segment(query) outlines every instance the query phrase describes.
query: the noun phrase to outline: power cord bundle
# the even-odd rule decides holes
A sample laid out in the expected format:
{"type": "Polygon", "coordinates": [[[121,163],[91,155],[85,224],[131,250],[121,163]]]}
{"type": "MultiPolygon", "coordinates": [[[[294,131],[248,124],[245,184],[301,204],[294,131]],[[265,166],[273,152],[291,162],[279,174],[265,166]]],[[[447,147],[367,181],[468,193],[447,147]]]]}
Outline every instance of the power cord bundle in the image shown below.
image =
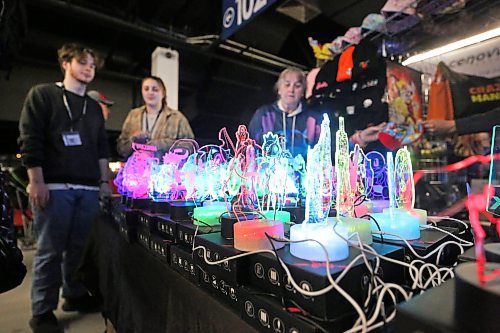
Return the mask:
{"type": "MultiPolygon", "coordinates": [[[[326,248],[319,241],[312,239],[307,239],[295,242],[285,238],[278,238],[265,234],[272,245],[273,250],[261,250],[244,253],[216,261],[210,261],[206,255],[206,248],[202,246],[196,246],[193,241],[193,252],[202,249],[205,262],[210,265],[218,265],[224,262],[259,253],[270,253],[276,258],[288,278],[291,285],[301,294],[310,297],[315,297],[323,295],[333,290],[337,292],[350,303],[358,317],[353,326],[343,333],[368,332],[384,326],[395,318],[396,314],[395,305],[402,300],[409,300],[415,292],[422,292],[430,287],[434,287],[454,276],[452,267],[439,267],[439,259],[444,248],[450,244],[457,246],[463,254],[463,246],[473,246],[471,242],[466,241],[447,231],[437,227],[429,225],[421,227],[437,230],[453,237],[456,241],[448,241],[442,244],[425,256],[419,255],[407,240],[399,235],[377,231],[372,233],[382,236],[385,234],[397,237],[404,241],[407,247],[416,259],[409,263],[378,254],[374,248],[361,242],[358,233],[353,233],[347,240],[335,231],[335,223],[332,230],[341,238],[348,242],[351,247],[359,249],[361,253],[352,260],[334,280],[330,270],[330,262],[326,248]],[[325,253],[326,263],[326,274],[330,285],[318,290],[305,290],[298,285],[284,261],[280,258],[279,254],[272,242],[294,243],[305,242],[314,242],[320,245],[325,253]],[[362,305],[358,304],[346,291],[339,286],[340,281],[347,275],[349,271],[359,260],[363,260],[368,271],[369,275],[368,291],[362,305]],[[411,285],[407,287],[408,291],[402,286],[392,283],[386,283],[377,273],[379,269],[381,260],[400,265],[408,269],[411,285]],[[435,264],[424,261],[437,253],[437,258],[435,264]],[[367,257],[367,253],[374,256],[373,267],[367,257]],[[350,241],[352,237],[356,237],[356,241],[350,241]],[[391,309],[390,313],[386,314],[386,309],[391,309]],[[391,304],[386,304],[387,300],[391,304]]],[[[325,319],[312,316],[302,309],[294,302],[296,307],[301,311],[301,317],[316,320],[325,321],[325,319]]],[[[198,230],[196,228],[195,237],[198,230]]]]}

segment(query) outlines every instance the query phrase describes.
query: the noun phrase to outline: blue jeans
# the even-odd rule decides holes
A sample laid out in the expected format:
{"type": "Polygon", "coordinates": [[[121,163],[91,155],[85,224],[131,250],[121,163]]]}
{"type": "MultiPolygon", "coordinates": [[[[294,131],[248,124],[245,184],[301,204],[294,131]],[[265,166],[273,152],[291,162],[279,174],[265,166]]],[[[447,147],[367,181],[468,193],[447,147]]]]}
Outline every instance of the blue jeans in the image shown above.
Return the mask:
{"type": "Polygon", "coordinates": [[[33,277],[31,294],[33,315],[38,315],[56,309],[59,301],[59,290],[62,284],[62,296],[67,298],[82,296],[87,292],[86,288],[75,279],[75,274],[81,259],[91,226],[99,211],[99,191],[74,189],[68,190],[51,190],[49,201],[44,209],[34,208],[34,227],[37,234],[37,250],[33,263],[33,277]]]}

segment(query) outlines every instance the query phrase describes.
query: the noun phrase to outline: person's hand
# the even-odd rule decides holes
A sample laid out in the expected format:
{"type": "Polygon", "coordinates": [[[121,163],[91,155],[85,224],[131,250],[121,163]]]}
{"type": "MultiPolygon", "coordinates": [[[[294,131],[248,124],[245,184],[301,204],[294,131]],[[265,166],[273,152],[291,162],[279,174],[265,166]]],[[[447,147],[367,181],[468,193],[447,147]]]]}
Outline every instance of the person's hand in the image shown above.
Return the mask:
{"type": "Polygon", "coordinates": [[[148,143],[150,139],[150,135],[146,132],[138,131],[133,134],[131,140],[132,142],[142,144],[146,144],[148,143]]]}
{"type": "Polygon", "coordinates": [[[382,131],[386,124],[386,121],[375,126],[370,126],[363,130],[359,133],[359,140],[362,145],[365,145],[371,142],[378,140],[378,136],[381,131],[382,131]]]}
{"type": "Polygon", "coordinates": [[[43,208],[45,207],[49,199],[49,191],[47,185],[44,183],[29,183],[28,186],[29,200],[30,202],[34,207],[43,208]]]}
{"type": "Polygon", "coordinates": [[[424,122],[424,127],[427,133],[431,134],[432,135],[445,135],[454,134],[456,130],[455,120],[428,120],[424,122]]]}
{"type": "Polygon", "coordinates": [[[112,195],[112,190],[110,184],[107,182],[101,182],[99,188],[99,197],[102,199],[106,199],[111,197],[112,195]]]}

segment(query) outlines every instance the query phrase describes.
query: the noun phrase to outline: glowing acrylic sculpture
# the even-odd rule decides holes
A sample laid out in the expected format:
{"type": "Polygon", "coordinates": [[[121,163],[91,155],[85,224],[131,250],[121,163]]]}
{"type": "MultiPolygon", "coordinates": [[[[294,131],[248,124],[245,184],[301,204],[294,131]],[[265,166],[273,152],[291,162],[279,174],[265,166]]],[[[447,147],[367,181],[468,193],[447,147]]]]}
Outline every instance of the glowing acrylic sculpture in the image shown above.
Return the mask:
{"type": "MultiPolygon", "coordinates": [[[[163,163],[162,165],[157,162],[153,164],[151,176],[149,184],[149,196],[155,200],[166,200],[170,201],[177,200],[184,200],[186,197],[186,188],[183,184],[187,183],[186,176],[188,172],[181,173],[182,168],[190,157],[190,149],[186,148],[186,143],[193,147],[192,149],[196,149],[197,144],[194,140],[186,139],[181,139],[176,141],[162,157],[163,163]]],[[[189,182],[190,184],[194,183],[194,177],[191,177],[189,182]]],[[[194,168],[191,164],[185,168],[194,168]]]]}
{"type": "Polygon", "coordinates": [[[375,151],[371,151],[366,154],[367,159],[370,161],[370,166],[367,170],[367,177],[371,178],[372,189],[368,194],[370,212],[382,212],[382,210],[389,207],[388,192],[387,185],[387,167],[385,159],[383,155],[379,152],[375,151]]]}
{"type": "Polygon", "coordinates": [[[396,209],[402,211],[406,211],[418,218],[421,225],[427,224],[427,210],[419,209],[414,208],[415,198],[413,173],[410,154],[405,146],[397,151],[395,159],[395,168],[394,173],[395,185],[394,183],[395,191],[396,209]]]}
{"type": "Polygon", "coordinates": [[[261,206],[264,210],[274,209],[272,210],[280,209],[289,201],[288,198],[297,198],[300,193],[293,179],[293,170],[289,162],[292,157],[290,153],[282,148],[278,135],[268,132],[263,137],[263,143],[262,148],[264,156],[259,160],[259,174],[260,180],[257,185],[259,189],[259,196],[264,199],[261,206]]]}
{"type": "Polygon", "coordinates": [[[223,190],[223,182],[226,176],[228,161],[231,157],[228,150],[216,145],[207,145],[199,148],[197,155],[200,166],[196,175],[197,193],[197,200],[201,201],[208,200],[210,201],[225,200],[226,196],[223,190]]]}
{"type": "Polygon", "coordinates": [[[203,202],[203,206],[194,208],[193,215],[193,224],[203,226],[212,225],[219,225],[222,214],[230,211],[231,206],[226,197],[223,190],[224,182],[226,176],[228,161],[231,158],[229,150],[216,145],[207,145],[198,149],[193,158],[192,167],[189,168],[194,175],[196,185],[193,189],[193,199],[203,202]]]}
{"type": "Polygon", "coordinates": [[[177,169],[177,165],[171,163],[163,164],[158,163],[156,160],[151,166],[151,175],[148,188],[149,190],[149,196],[154,200],[172,200],[177,199],[177,182],[175,177],[177,169]]]}
{"type": "Polygon", "coordinates": [[[129,157],[123,169],[123,174],[122,183],[124,190],[128,196],[135,198],[148,198],[148,189],[151,173],[151,164],[156,161],[154,154],[156,151],[156,146],[132,143],[132,147],[134,150],[133,154],[129,157]]]}
{"type": "Polygon", "coordinates": [[[349,167],[349,143],[347,134],[344,129],[344,118],[339,116],[339,129],[336,133],[335,169],[336,175],[336,204],[337,216],[353,216],[354,199],[352,194],[349,167]]]}
{"type": "Polygon", "coordinates": [[[321,133],[317,143],[313,149],[309,148],[307,156],[306,191],[305,214],[307,223],[320,223],[325,222],[331,208],[333,175],[331,161],[331,144],[329,118],[325,113],[321,126],[321,133]]]}
{"type": "Polygon", "coordinates": [[[412,240],[420,238],[420,222],[417,214],[412,214],[405,208],[398,209],[398,201],[402,204],[413,201],[407,193],[414,193],[414,189],[409,190],[408,185],[413,186],[413,182],[411,164],[408,151],[406,147],[399,150],[396,154],[400,154],[397,160],[397,173],[395,172],[394,163],[392,152],[387,152],[387,172],[388,180],[389,200],[390,204],[389,208],[380,213],[375,213],[371,215],[378,223],[378,225],[372,221],[372,231],[378,231],[379,226],[381,231],[388,234],[384,234],[384,238],[389,239],[400,240],[400,237],[408,240],[412,240]]]}
{"type": "Polygon", "coordinates": [[[370,221],[368,220],[354,217],[354,203],[356,197],[364,196],[368,183],[365,183],[366,177],[365,156],[360,147],[356,145],[351,155],[349,152],[349,146],[347,134],[344,129],[344,121],[343,117],[339,117],[339,129],[336,134],[335,170],[336,180],[336,204],[337,216],[334,220],[329,218],[329,222],[345,227],[348,231],[348,234],[358,233],[363,244],[371,244],[373,240],[370,227],[370,221]]]}
{"type": "Polygon", "coordinates": [[[257,210],[262,210],[258,198],[259,168],[256,151],[261,149],[249,135],[245,125],[240,125],[236,134],[237,140],[235,147],[229,139],[229,143],[234,149],[234,158],[229,162],[228,177],[224,184],[225,189],[231,181],[239,186],[235,188],[236,192],[235,200],[233,200],[231,213],[235,216],[238,221],[233,225],[234,237],[234,247],[239,250],[244,251],[249,251],[267,249],[272,249],[271,243],[266,235],[279,238],[284,238],[284,232],[283,222],[257,218],[253,219],[240,219],[241,216],[246,216],[248,212],[255,211],[257,205],[257,210]]]}
{"type": "MultiPolygon", "coordinates": [[[[494,190],[488,193],[487,202],[487,206],[486,210],[495,216],[500,218],[500,160],[498,157],[500,154],[500,125],[498,125],[493,127],[493,133],[491,145],[491,157],[489,179],[489,187],[494,190]]],[[[500,224],[496,225],[500,228],[500,224]]]]}
{"type": "Polygon", "coordinates": [[[322,261],[338,261],[347,258],[349,254],[349,248],[347,242],[347,230],[342,226],[336,224],[335,229],[333,225],[326,223],[332,201],[333,175],[331,161],[331,143],[329,118],[325,113],[321,126],[321,133],[318,142],[313,149],[309,148],[307,155],[306,194],[306,211],[304,223],[295,225],[290,228],[290,238],[292,242],[290,245],[290,251],[293,256],[307,260],[322,261]],[[325,249],[328,254],[328,258],[325,253],[325,249]]]}

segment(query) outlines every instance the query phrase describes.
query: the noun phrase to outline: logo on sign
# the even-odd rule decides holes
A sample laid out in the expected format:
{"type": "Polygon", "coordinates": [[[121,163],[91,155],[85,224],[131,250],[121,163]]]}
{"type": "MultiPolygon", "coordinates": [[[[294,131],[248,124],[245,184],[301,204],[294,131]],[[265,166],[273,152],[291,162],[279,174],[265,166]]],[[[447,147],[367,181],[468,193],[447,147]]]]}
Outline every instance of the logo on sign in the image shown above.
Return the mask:
{"type": "Polygon", "coordinates": [[[222,38],[224,39],[228,37],[251,20],[276,0],[223,0],[223,6],[222,10],[223,14],[223,18],[222,27],[223,25],[222,38]]]}
{"type": "Polygon", "coordinates": [[[235,11],[233,7],[229,7],[225,12],[223,18],[223,26],[226,28],[228,28],[233,24],[235,15],[235,11]]]}
{"type": "Polygon", "coordinates": [[[500,206],[500,198],[497,196],[495,196],[492,198],[494,202],[490,207],[491,210],[495,210],[499,208],[500,206]]]}

